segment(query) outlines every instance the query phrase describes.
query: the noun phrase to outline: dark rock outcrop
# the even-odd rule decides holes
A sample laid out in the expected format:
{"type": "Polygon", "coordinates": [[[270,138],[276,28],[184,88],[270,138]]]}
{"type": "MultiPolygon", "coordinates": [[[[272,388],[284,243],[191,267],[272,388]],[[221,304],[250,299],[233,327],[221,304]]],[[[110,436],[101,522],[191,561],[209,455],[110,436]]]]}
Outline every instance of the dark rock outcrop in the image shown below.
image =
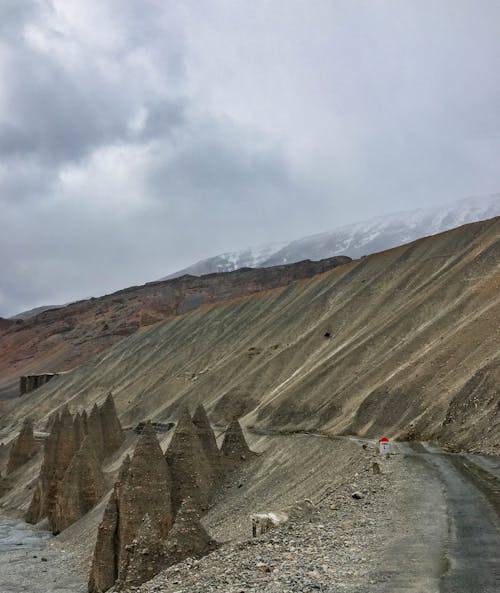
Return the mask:
{"type": "Polygon", "coordinates": [[[30,460],[38,451],[38,446],[35,440],[33,430],[33,423],[31,419],[25,419],[24,423],[18,436],[10,449],[6,473],[9,474],[16,470],[30,460]]]}
{"type": "Polygon", "coordinates": [[[193,423],[187,409],[183,409],[165,456],[172,476],[172,505],[175,513],[179,509],[183,499],[190,497],[200,510],[207,510],[217,480],[211,464],[204,452],[197,428],[193,423]]]}
{"type": "MultiPolygon", "coordinates": [[[[175,427],[175,423],[171,422],[166,423],[162,422],[154,421],[150,421],[151,426],[152,426],[156,433],[166,433],[175,427]]],[[[137,434],[141,434],[145,427],[148,422],[144,421],[140,421],[134,428],[134,432],[137,434]]]]}
{"type": "Polygon", "coordinates": [[[97,459],[89,435],[84,440],[77,453],[73,456],[72,460],[65,473],[56,502],[51,526],[54,533],[58,533],[79,519],[94,507],[104,494],[105,488],[104,477],[97,459]]]}
{"type": "Polygon", "coordinates": [[[224,439],[221,448],[221,452],[224,457],[230,460],[237,460],[246,459],[255,454],[249,448],[244,436],[241,426],[237,418],[234,418],[229,425],[224,436],[224,439]]]}

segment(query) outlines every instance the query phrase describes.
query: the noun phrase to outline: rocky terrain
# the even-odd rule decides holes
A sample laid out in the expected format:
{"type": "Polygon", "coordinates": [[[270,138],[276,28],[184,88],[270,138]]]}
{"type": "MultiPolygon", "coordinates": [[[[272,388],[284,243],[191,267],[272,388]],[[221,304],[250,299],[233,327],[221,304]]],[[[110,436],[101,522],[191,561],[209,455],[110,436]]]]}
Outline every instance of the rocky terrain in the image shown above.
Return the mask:
{"type": "Polygon", "coordinates": [[[37,555],[9,550],[0,557],[0,574],[13,593],[54,590],[99,593],[109,590],[172,593],[204,591],[293,593],[312,591],[471,593],[470,582],[485,583],[478,593],[490,593],[500,529],[493,499],[499,487],[490,470],[500,449],[498,328],[500,324],[500,218],[449,231],[339,266],[314,277],[177,315],[134,333],[84,363],[17,399],[4,402],[0,419],[0,511],[7,517],[21,516],[57,535],[43,550],[52,573],[37,579],[42,560],[37,555]],[[374,459],[373,440],[383,434],[401,441],[437,441],[448,450],[490,453],[469,465],[459,456],[446,456],[427,445],[401,443],[389,458],[374,459]],[[467,533],[461,549],[452,540],[467,533]]]}
{"type": "Polygon", "coordinates": [[[46,436],[38,478],[30,479],[37,465],[36,451],[28,447],[34,443],[33,423],[26,419],[21,431],[9,449],[7,467],[13,478],[0,493],[3,498],[8,492],[10,501],[20,501],[15,493],[26,489],[26,480],[32,493],[25,517],[29,523],[48,526],[54,535],[67,533],[68,528],[90,517],[95,545],[88,580],[88,593],[103,593],[113,586],[117,589],[140,584],[156,575],[160,571],[188,557],[200,557],[215,549],[219,545],[207,532],[200,521],[231,476],[246,462],[255,456],[246,443],[239,421],[235,419],[227,426],[220,450],[203,406],[199,406],[192,418],[186,408],[179,409],[177,422],[164,455],[152,423],[146,422],[136,443],[125,438],[111,395],[101,405],[94,405],[89,415],[84,411],[72,416],[67,405],[50,420],[50,433],[46,436]],[[117,473],[108,465],[117,451],[122,463],[117,473]],[[111,477],[115,484],[109,496],[104,497],[109,491],[111,477]],[[100,515],[101,519],[97,534],[95,521],[100,515]]]}
{"type": "Polygon", "coordinates": [[[138,287],[133,287],[105,296],[81,301],[57,308],[47,309],[26,318],[0,319],[0,399],[15,397],[20,393],[19,380],[21,376],[68,370],[137,331],[175,315],[181,314],[207,304],[230,300],[260,291],[286,285],[294,281],[310,277],[347,262],[349,257],[332,257],[327,260],[314,262],[306,261],[291,265],[257,270],[242,270],[229,274],[217,274],[199,278],[187,276],[168,281],[154,282],[138,287]]]}
{"type": "MultiPolygon", "coordinates": [[[[117,583],[118,588],[128,591],[137,587],[136,573],[148,575],[148,571],[158,558],[154,551],[160,551],[162,564],[168,566],[189,556],[188,567],[194,559],[216,549],[215,554],[227,554],[229,560],[240,545],[246,549],[254,544],[243,543],[252,539],[250,512],[269,510],[288,505],[294,506],[296,501],[310,497],[314,504],[314,511],[324,505],[331,511],[335,508],[332,500],[347,518],[356,507],[351,495],[354,490],[364,491],[363,498],[372,497],[366,487],[373,478],[371,486],[374,490],[381,481],[377,477],[371,478],[371,453],[364,451],[359,444],[346,441],[331,441],[312,437],[304,439],[293,437],[263,437],[248,435],[251,439],[251,448],[260,452],[240,461],[238,469],[230,462],[230,473],[214,497],[207,514],[199,521],[199,513],[187,499],[177,514],[174,525],[163,541],[154,535],[148,508],[130,545],[125,550],[127,557],[125,582],[117,583]]],[[[106,563],[99,544],[109,515],[102,504],[65,530],[41,550],[33,552],[22,548],[0,555],[0,583],[13,585],[5,590],[12,593],[28,590],[32,593],[44,593],[48,590],[77,593],[87,591],[86,580],[92,555],[92,548],[97,540],[91,574],[95,574],[95,552],[99,551],[102,565],[106,563]]],[[[135,476],[135,507],[145,509],[146,497],[153,496],[156,488],[137,489],[141,481],[135,476]]],[[[113,492],[120,491],[132,466],[125,462],[126,469],[121,471],[113,492]]],[[[353,521],[336,527],[337,536],[342,532],[346,538],[353,521]]],[[[141,458],[145,445],[142,435],[135,449],[141,458]]],[[[151,510],[164,508],[168,501],[157,499],[151,510]]],[[[229,433],[227,438],[233,445],[237,444],[236,435],[229,433]]],[[[183,570],[183,563],[175,566],[175,574],[183,570]]],[[[247,451],[247,445],[241,442],[238,448],[247,451]]],[[[154,474],[153,463],[150,474],[141,476],[147,478],[154,474]]],[[[366,501],[356,501],[362,510],[366,501]]],[[[171,584],[179,586],[178,578],[174,578],[171,584]]],[[[310,517],[307,513],[303,518],[307,523],[310,517]]],[[[166,440],[168,451],[171,434],[166,440]]],[[[154,439],[150,433],[147,438],[150,442],[154,439]]],[[[91,588],[96,585],[91,578],[91,588]]]]}
{"type": "Polygon", "coordinates": [[[89,593],[103,593],[114,585],[117,590],[145,582],[162,570],[189,557],[201,557],[217,547],[200,522],[201,515],[207,511],[228,475],[252,454],[246,443],[239,423],[235,419],[228,427],[221,450],[217,447],[214,434],[203,409],[199,407],[196,413],[196,425],[186,409],[181,410],[177,424],[164,456],[151,423],[145,426],[131,458],[127,455],[123,462],[99,527],[89,579],[89,593]]]}

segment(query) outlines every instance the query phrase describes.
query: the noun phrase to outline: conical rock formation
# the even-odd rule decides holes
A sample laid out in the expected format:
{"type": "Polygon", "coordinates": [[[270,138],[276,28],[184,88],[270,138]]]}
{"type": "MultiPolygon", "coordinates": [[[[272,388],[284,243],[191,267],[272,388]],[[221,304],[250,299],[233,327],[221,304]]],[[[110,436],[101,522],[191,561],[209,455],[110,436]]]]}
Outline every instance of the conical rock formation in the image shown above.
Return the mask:
{"type": "Polygon", "coordinates": [[[115,489],[112,493],[105,509],[102,521],[98,529],[97,537],[89,579],[88,588],[88,593],[103,593],[113,586],[118,576],[117,558],[118,550],[118,508],[116,490],[116,484],[115,489]]]}
{"type": "Polygon", "coordinates": [[[222,455],[228,459],[233,460],[237,460],[246,459],[255,454],[250,449],[246,441],[240,424],[237,418],[234,418],[229,425],[226,431],[222,445],[221,450],[222,455]]]}
{"type": "Polygon", "coordinates": [[[66,471],[73,457],[77,450],[78,445],[74,427],[73,419],[67,406],[65,406],[61,415],[60,423],[53,426],[58,429],[54,454],[54,462],[51,468],[49,466],[49,486],[47,495],[46,506],[47,515],[51,526],[53,525],[55,518],[57,500],[60,492],[60,487],[66,471]]]}
{"type": "Polygon", "coordinates": [[[204,406],[200,404],[197,408],[193,417],[192,421],[196,428],[198,436],[205,454],[214,472],[214,477],[219,480],[223,474],[223,462],[221,454],[216,441],[215,435],[212,429],[206,412],[204,406]]]}
{"type": "Polygon", "coordinates": [[[3,470],[4,465],[7,460],[9,456],[9,451],[10,447],[9,447],[3,443],[0,443],[0,470],[3,470]]]}
{"type": "Polygon", "coordinates": [[[168,535],[165,544],[165,568],[181,561],[189,557],[199,558],[214,550],[218,545],[209,535],[201,523],[198,511],[189,497],[183,500],[173,526],[168,535]]]}
{"type": "Polygon", "coordinates": [[[1,472],[0,474],[0,498],[3,497],[10,488],[9,481],[5,478],[3,478],[1,472]]]}
{"type": "Polygon", "coordinates": [[[55,459],[55,453],[61,424],[60,416],[56,415],[50,432],[44,443],[44,455],[39,477],[36,483],[31,502],[26,515],[25,520],[29,523],[38,523],[41,519],[47,515],[47,499],[51,481],[54,473],[55,459]]]}
{"type": "Polygon", "coordinates": [[[175,513],[179,508],[183,499],[190,497],[200,510],[206,510],[209,505],[211,496],[215,488],[216,480],[212,466],[204,452],[197,430],[190,417],[187,409],[182,411],[170,444],[165,454],[172,477],[172,504],[175,513]]]}
{"type": "Polygon", "coordinates": [[[160,535],[159,531],[153,524],[148,514],[146,514],[143,519],[136,536],[130,547],[130,558],[123,578],[123,582],[118,583],[118,588],[124,587],[126,588],[138,586],[152,578],[166,567],[166,561],[164,541],[160,535]]]}
{"type": "Polygon", "coordinates": [[[30,460],[38,451],[38,446],[35,440],[33,430],[33,424],[32,420],[27,418],[24,422],[20,432],[18,436],[10,449],[6,473],[9,474],[16,470],[30,460]]]}
{"type": "Polygon", "coordinates": [[[57,416],[53,424],[52,429],[44,444],[44,456],[39,477],[37,481],[31,503],[26,516],[26,522],[36,523],[46,516],[51,520],[59,487],[65,472],[76,450],[77,445],[72,418],[66,406],[61,416],[57,416]]]}
{"type": "Polygon", "coordinates": [[[73,423],[74,430],[75,436],[75,440],[77,451],[85,439],[86,435],[82,421],[81,414],[77,413],[74,418],[73,423]]]}
{"type": "Polygon", "coordinates": [[[105,456],[117,450],[123,442],[124,437],[111,394],[100,408],[95,404],[89,416],[84,412],[72,417],[67,406],[63,408],[61,415],[57,415],[52,424],[52,428],[44,447],[44,457],[39,476],[26,517],[27,522],[36,523],[46,516],[55,533],[59,531],[79,518],[81,514],[90,510],[103,493],[103,478],[99,465],[105,456]],[[77,457],[70,473],[65,475],[76,453],[81,450],[81,454],[77,457]],[[82,450],[82,444],[88,439],[86,446],[82,450]],[[63,490],[61,483],[66,479],[63,490]]]}
{"type": "Polygon", "coordinates": [[[98,460],[102,461],[105,455],[104,445],[103,430],[100,411],[96,403],[94,405],[87,420],[87,433],[90,437],[94,447],[98,460]]]}
{"type": "Polygon", "coordinates": [[[132,542],[136,535],[144,515],[148,513],[153,523],[157,526],[160,536],[164,537],[173,524],[173,515],[171,505],[171,480],[167,465],[153,428],[148,422],[138,442],[131,460],[126,479],[120,489],[118,500],[120,540],[118,554],[118,575],[121,580],[128,561],[128,553],[127,548],[132,542]]]}
{"type": "Polygon", "coordinates": [[[105,486],[104,477],[97,459],[89,436],[87,436],[78,451],[74,456],[64,475],[56,502],[51,526],[54,533],[58,533],[76,521],[93,508],[104,494],[105,486]]]}
{"type": "Polygon", "coordinates": [[[108,394],[107,398],[99,410],[100,414],[101,425],[103,433],[103,443],[105,455],[109,455],[119,449],[123,442],[124,436],[121,424],[118,418],[114,401],[112,395],[108,394]]]}
{"type": "Polygon", "coordinates": [[[103,593],[112,587],[118,577],[118,563],[120,536],[119,531],[119,500],[127,479],[131,460],[127,454],[122,464],[112,493],[107,504],[98,532],[89,579],[88,588],[88,593],[103,593]]]}

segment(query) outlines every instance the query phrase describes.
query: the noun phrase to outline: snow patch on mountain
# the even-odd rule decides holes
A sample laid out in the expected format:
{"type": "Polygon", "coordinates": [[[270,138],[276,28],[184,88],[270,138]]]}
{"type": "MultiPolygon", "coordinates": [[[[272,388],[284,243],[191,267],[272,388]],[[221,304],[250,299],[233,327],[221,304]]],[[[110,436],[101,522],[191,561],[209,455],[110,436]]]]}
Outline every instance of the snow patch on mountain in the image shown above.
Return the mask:
{"type": "Polygon", "coordinates": [[[167,277],[172,278],[185,274],[200,275],[218,272],[227,272],[246,267],[264,267],[292,263],[306,259],[317,260],[338,255],[345,255],[356,258],[403,244],[424,236],[432,235],[464,224],[494,217],[500,215],[500,193],[487,196],[466,198],[440,207],[398,212],[347,225],[325,232],[284,243],[271,243],[219,255],[202,260],[167,277]]]}

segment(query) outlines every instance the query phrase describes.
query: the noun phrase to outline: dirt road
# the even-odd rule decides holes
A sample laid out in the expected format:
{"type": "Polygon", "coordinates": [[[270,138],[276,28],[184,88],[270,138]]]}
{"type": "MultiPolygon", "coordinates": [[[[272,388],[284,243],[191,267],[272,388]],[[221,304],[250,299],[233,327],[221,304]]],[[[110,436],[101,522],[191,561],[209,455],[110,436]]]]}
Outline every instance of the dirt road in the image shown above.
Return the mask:
{"type": "Polygon", "coordinates": [[[447,532],[444,538],[432,529],[432,509],[427,516],[422,516],[422,521],[428,525],[428,545],[437,548],[440,544],[442,562],[436,566],[441,569],[439,588],[439,593],[494,593],[500,591],[500,480],[498,476],[500,465],[499,459],[476,457],[444,453],[428,444],[400,444],[400,449],[407,455],[409,463],[419,463],[434,472],[444,487],[447,521],[447,532]]]}
{"type": "MultiPolygon", "coordinates": [[[[500,457],[447,453],[427,443],[400,443],[393,444],[393,450],[402,460],[399,470],[394,473],[393,489],[386,494],[388,509],[386,525],[380,523],[379,566],[374,572],[371,593],[385,592],[400,593],[500,593],[500,457]]],[[[336,438],[366,443],[371,449],[376,441],[348,436],[336,438]]],[[[329,437],[308,434],[297,437],[325,439],[329,437]]]]}

